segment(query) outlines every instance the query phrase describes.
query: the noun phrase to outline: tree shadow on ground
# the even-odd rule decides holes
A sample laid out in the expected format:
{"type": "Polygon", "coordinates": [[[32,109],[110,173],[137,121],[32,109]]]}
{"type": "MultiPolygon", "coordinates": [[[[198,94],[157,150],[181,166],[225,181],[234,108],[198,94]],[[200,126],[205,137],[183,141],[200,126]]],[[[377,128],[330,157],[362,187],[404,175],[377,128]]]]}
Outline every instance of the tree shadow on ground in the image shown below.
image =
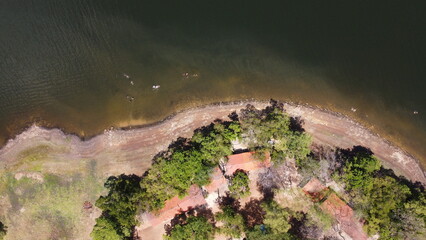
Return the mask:
{"type": "Polygon", "coordinates": [[[244,208],[242,208],[240,212],[244,219],[247,227],[251,229],[252,228],[256,225],[263,224],[264,217],[266,213],[262,208],[261,205],[262,201],[261,201],[257,199],[250,199],[250,201],[245,204],[244,208]]]}
{"type": "Polygon", "coordinates": [[[368,148],[363,146],[357,145],[359,146],[354,146],[350,149],[338,149],[342,157],[343,157],[346,159],[352,158],[357,156],[360,157],[369,157],[373,155],[374,153],[368,148]]]}
{"type": "Polygon", "coordinates": [[[279,189],[279,187],[274,178],[272,169],[268,168],[265,172],[259,174],[259,178],[257,182],[257,187],[259,191],[262,195],[264,200],[267,201],[272,200],[274,197],[274,190],[279,189]]]}
{"type": "Polygon", "coordinates": [[[226,207],[230,207],[236,212],[238,212],[240,209],[241,205],[238,199],[235,198],[231,196],[229,192],[228,193],[227,191],[225,196],[221,196],[218,200],[219,209],[220,208],[222,209],[226,207]]]}
{"type": "Polygon", "coordinates": [[[291,131],[296,132],[302,133],[306,131],[305,130],[303,127],[304,123],[304,120],[299,116],[295,116],[297,117],[290,117],[290,125],[289,127],[291,131]]]}

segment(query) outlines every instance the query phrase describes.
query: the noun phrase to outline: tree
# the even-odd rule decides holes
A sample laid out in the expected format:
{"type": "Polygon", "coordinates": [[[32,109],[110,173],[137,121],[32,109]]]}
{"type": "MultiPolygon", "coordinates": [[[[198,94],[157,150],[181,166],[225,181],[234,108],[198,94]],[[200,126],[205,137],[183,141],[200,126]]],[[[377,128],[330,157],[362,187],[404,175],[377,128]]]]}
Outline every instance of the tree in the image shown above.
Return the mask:
{"type": "Polygon", "coordinates": [[[232,207],[228,206],[222,207],[222,211],[216,214],[216,221],[220,221],[224,224],[218,230],[218,232],[232,238],[237,238],[241,237],[244,232],[245,228],[244,220],[242,216],[242,215],[235,211],[232,207]]]}
{"type": "Polygon", "coordinates": [[[397,238],[404,239],[416,239],[421,236],[426,236],[426,197],[422,194],[419,199],[414,199],[405,203],[403,207],[397,209],[392,217],[392,224],[393,232],[397,232],[396,233],[397,238]]]}
{"type": "Polygon", "coordinates": [[[235,197],[236,198],[246,197],[246,196],[250,195],[250,191],[249,182],[250,182],[249,178],[247,174],[244,170],[240,169],[237,169],[234,173],[230,180],[229,191],[230,189],[231,196],[235,197]]]}
{"type": "Polygon", "coordinates": [[[288,158],[294,158],[298,161],[302,161],[310,152],[309,145],[310,147],[311,140],[310,136],[303,132],[298,131],[291,128],[291,120],[289,116],[284,113],[283,104],[271,100],[271,105],[262,110],[258,110],[251,105],[249,105],[244,109],[241,110],[241,114],[240,121],[243,132],[241,133],[251,149],[258,152],[270,152],[271,158],[274,162],[281,162],[288,158]]]}
{"type": "Polygon", "coordinates": [[[374,173],[380,169],[381,165],[380,161],[375,157],[371,155],[367,154],[360,153],[349,159],[345,165],[343,169],[344,172],[343,179],[345,183],[348,190],[360,188],[364,189],[371,188],[372,184],[371,180],[374,173]]]}
{"type": "Polygon", "coordinates": [[[379,160],[372,155],[371,151],[367,151],[361,147],[357,147],[347,153],[348,157],[343,169],[341,178],[345,184],[347,192],[352,196],[351,203],[356,209],[362,213],[365,220],[365,227],[369,235],[379,233],[381,239],[407,239],[417,235],[424,231],[419,229],[425,224],[424,216],[426,212],[422,198],[424,195],[424,190],[414,189],[409,187],[408,182],[403,180],[387,170],[382,168],[379,160]]]}
{"type": "Polygon", "coordinates": [[[108,195],[102,196],[97,200],[95,205],[100,208],[103,212],[96,224],[91,235],[96,239],[101,239],[106,236],[110,237],[110,239],[118,239],[115,237],[119,236],[119,239],[130,238],[132,234],[134,226],[138,224],[138,222],[135,217],[139,199],[137,198],[141,195],[140,178],[135,175],[125,175],[123,174],[118,177],[113,176],[108,178],[108,179],[104,185],[109,191],[108,195]]]}
{"type": "Polygon", "coordinates": [[[307,228],[303,229],[302,227],[302,231],[305,230],[310,230],[312,234],[313,233],[316,232],[320,232],[329,230],[332,226],[334,221],[334,218],[329,214],[325,212],[320,208],[318,202],[311,207],[310,208],[307,213],[304,217],[303,220],[303,225],[307,228]]]}
{"type": "Polygon", "coordinates": [[[246,233],[246,236],[247,240],[297,240],[298,238],[289,233],[273,233],[270,228],[266,227],[265,225],[261,224],[262,225],[257,225],[252,229],[246,233]]]}
{"type": "Polygon", "coordinates": [[[148,211],[161,209],[164,205],[165,201],[177,195],[181,197],[187,194],[187,190],[193,183],[201,186],[210,183],[209,175],[212,170],[219,162],[221,158],[232,153],[231,148],[231,142],[239,137],[241,130],[238,122],[220,122],[220,121],[205,127],[196,130],[192,138],[188,141],[183,142],[181,145],[170,147],[167,152],[160,157],[156,159],[153,165],[141,182],[142,193],[140,197],[143,209],[148,211]]]}
{"type": "Polygon", "coordinates": [[[0,223],[0,240],[4,239],[5,236],[7,232],[7,229],[5,225],[1,222],[0,223]]]}
{"type": "Polygon", "coordinates": [[[124,236],[120,233],[117,232],[117,230],[120,227],[116,225],[114,221],[109,220],[107,217],[103,216],[100,217],[96,219],[96,224],[93,229],[91,236],[94,240],[120,240],[124,239],[124,236]]]}
{"type": "MultiPolygon", "coordinates": [[[[390,177],[382,177],[376,178],[372,181],[372,190],[367,189],[364,193],[367,197],[368,204],[364,205],[363,208],[366,215],[366,227],[369,234],[379,233],[382,239],[392,239],[396,234],[395,229],[392,228],[392,216],[398,208],[403,207],[404,202],[410,194],[409,188],[399,183],[394,179],[390,177]]],[[[356,201],[355,204],[359,204],[356,201]]]]}
{"type": "Polygon", "coordinates": [[[164,236],[164,239],[169,240],[208,240],[213,239],[214,235],[214,228],[212,224],[208,222],[207,218],[196,216],[190,216],[187,220],[185,224],[179,225],[175,225],[171,231],[170,236],[164,236]]]}
{"type": "Polygon", "coordinates": [[[291,226],[290,222],[289,222],[291,217],[299,217],[299,214],[295,213],[290,210],[286,208],[281,207],[277,202],[273,201],[269,201],[262,204],[262,206],[265,212],[266,212],[264,220],[264,224],[272,233],[276,234],[280,234],[287,233],[291,226]]]}

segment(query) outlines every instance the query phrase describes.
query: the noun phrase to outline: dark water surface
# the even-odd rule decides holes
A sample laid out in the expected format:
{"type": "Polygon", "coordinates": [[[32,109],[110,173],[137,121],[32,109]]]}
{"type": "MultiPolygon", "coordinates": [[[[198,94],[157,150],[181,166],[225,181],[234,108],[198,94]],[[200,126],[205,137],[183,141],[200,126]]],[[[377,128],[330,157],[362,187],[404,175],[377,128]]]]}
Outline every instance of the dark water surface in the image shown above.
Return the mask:
{"type": "Polygon", "coordinates": [[[98,133],[112,125],[120,126],[153,122],[183,108],[211,102],[248,99],[252,98],[265,99],[273,98],[317,105],[340,111],[356,117],[412,152],[424,162],[426,158],[426,6],[422,1],[181,1],[56,0],[0,0],[0,134],[2,142],[32,122],[64,128],[68,131],[88,136],[98,133]],[[156,91],[151,90],[154,83],[162,86],[156,91]],[[358,109],[355,113],[350,111],[351,107],[358,109]],[[134,96],[134,102],[127,101],[134,96]]]}

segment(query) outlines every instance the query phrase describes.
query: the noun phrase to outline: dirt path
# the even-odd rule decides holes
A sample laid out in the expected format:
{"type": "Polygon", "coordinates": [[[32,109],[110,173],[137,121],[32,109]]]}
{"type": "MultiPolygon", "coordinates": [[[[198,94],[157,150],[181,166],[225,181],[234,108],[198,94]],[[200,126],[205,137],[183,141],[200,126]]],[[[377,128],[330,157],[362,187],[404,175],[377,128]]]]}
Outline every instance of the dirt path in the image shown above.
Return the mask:
{"type": "MultiPolygon", "coordinates": [[[[112,130],[85,141],[81,141],[77,136],[65,134],[59,129],[46,129],[35,126],[31,127],[6,144],[0,151],[0,169],[7,169],[17,165],[22,156],[22,152],[41,145],[48,147],[48,161],[43,163],[43,169],[48,172],[59,174],[63,171],[79,170],[81,160],[96,160],[96,172],[104,177],[124,173],[142,174],[151,164],[152,157],[161,150],[165,150],[170,143],[178,137],[188,137],[192,135],[194,129],[207,124],[218,118],[227,120],[227,115],[233,111],[237,111],[245,106],[248,102],[236,103],[212,105],[186,110],[154,125],[126,130],[112,130]]],[[[285,107],[291,116],[301,116],[305,122],[304,129],[313,136],[315,142],[328,145],[347,148],[357,145],[368,146],[384,163],[388,167],[412,180],[426,183],[426,178],[424,173],[416,160],[408,154],[368,130],[361,125],[341,115],[306,106],[286,104],[285,107]]],[[[252,104],[259,108],[265,107],[267,103],[252,102],[252,104]]]]}

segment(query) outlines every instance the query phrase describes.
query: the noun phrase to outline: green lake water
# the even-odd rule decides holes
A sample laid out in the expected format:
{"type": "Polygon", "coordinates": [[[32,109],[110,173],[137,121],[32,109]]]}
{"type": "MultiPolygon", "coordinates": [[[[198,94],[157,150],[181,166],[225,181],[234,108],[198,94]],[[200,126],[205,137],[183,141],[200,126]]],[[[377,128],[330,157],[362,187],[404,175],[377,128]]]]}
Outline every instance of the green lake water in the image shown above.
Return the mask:
{"type": "Polygon", "coordinates": [[[92,136],[111,126],[155,122],[176,111],[210,102],[272,98],[320,106],[347,114],[356,118],[411,152],[424,163],[426,159],[426,5],[421,1],[220,1],[53,0],[0,0],[0,137],[2,143],[33,122],[50,127],[58,127],[83,136],[92,136]],[[159,90],[153,90],[152,85],[160,85],[159,90]]]}

